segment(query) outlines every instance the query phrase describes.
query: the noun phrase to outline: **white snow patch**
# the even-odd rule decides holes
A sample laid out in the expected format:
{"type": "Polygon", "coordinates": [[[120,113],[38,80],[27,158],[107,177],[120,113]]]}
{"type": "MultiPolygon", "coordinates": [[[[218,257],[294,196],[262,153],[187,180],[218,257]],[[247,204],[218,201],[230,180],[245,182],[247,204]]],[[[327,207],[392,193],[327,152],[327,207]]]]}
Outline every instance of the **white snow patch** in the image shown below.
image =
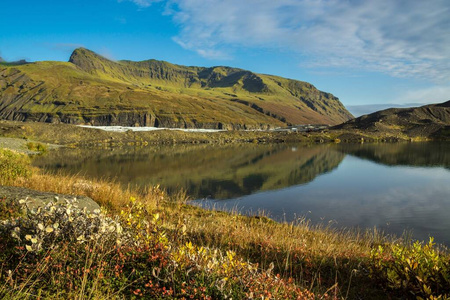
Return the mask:
{"type": "Polygon", "coordinates": [[[97,129],[114,132],[124,132],[129,131],[142,132],[146,131],[167,130],[177,130],[187,132],[203,132],[201,133],[218,132],[225,131],[227,130],[213,129],[193,129],[175,128],[171,128],[149,127],[137,127],[115,126],[98,126],[82,125],[78,125],[79,127],[97,129]]]}

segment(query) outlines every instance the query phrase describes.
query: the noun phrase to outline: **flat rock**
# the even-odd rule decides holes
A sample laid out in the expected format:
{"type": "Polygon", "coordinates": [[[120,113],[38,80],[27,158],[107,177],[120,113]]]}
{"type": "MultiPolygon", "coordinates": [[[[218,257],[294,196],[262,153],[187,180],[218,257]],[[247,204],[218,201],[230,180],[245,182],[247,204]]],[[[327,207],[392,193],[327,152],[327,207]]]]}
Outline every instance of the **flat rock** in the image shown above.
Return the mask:
{"type": "Polygon", "coordinates": [[[5,198],[10,200],[17,201],[28,198],[29,204],[27,205],[31,208],[35,208],[41,206],[43,206],[49,202],[54,201],[55,197],[59,197],[58,203],[65,203],[65,199],[71,199],[76,198],[78,202],[78,207],[82,208],[86,207],[88,211],[92,211],[96,209],[100,209],[100,207],[95,201],[88,197],[84,196],[80,196],[60,194],[56,193],[44,192],[38,191],[20,187],[0,186],[0,198],[5,198]]]}

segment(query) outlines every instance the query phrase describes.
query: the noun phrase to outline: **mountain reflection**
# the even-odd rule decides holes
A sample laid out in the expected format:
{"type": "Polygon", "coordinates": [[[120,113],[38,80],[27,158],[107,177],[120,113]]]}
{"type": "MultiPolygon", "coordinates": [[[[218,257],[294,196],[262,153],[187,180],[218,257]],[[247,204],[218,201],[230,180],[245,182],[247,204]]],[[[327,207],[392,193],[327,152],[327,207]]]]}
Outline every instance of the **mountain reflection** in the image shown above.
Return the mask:
{"type": "Polygon", "coordinates": [[[337,150],[345,154],[349,154],[360,158],[367,159],[382,164],[392,166],[404,165],[405,166],[428,167],[444,167],[450,170],[450,143],[436,143],[428,142],[426,143],[407,143],[385,144],[340,144],[334,148],[337,150]]]}
{"type": "Polygon", "coordinates": [[[33,163],[38,166],[50,171],[59,171],[70,174],[80,174],[89,178],[114,178],[121,183],[142,186],[159,184],[170,192],[176,191],[182,188],[193,198],[204,198],[225,199],[247,195],[260,191],[273,190],[309,182],[321,174],[331,171],[339,165],[346,155],[327,146],[304,147],[288,145],[232,145],[222,146],[198,145],[194,146],[176,145],[177,146],[153,147],[138,149],[91,150],[81,149],[60,149],[45,156],[37,157],[33,163]]]}

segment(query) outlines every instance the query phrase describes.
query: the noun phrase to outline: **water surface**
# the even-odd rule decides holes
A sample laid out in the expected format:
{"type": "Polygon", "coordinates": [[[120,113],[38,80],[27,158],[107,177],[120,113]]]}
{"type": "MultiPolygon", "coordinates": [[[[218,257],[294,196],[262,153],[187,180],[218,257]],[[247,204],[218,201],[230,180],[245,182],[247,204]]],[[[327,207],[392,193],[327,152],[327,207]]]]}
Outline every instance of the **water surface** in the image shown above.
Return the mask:
{"type": "Polygon", "coordinates": [[[227,209],[237,208],[244,213],[264,211],[276,220],[289,221],[305,216],[314,223],[329,223],[338,227],[380,228],[386,232],[400,235],[406,230],[412,231],[413,237],[422,241],[432,235],[439,242],[450,246],[450,143],[406,143],[402,144],[325,145],[307,147],[294,145],[184,146],[151,147],[140,149],[91,150],[63,149],[35,159],[34,164],[49,170],[75,173],[94,178],[114,178],[125,185],[129,184],[142,186],[159,184],[170,192],[181,188],[185,189],[197,205],[227,209]]]}

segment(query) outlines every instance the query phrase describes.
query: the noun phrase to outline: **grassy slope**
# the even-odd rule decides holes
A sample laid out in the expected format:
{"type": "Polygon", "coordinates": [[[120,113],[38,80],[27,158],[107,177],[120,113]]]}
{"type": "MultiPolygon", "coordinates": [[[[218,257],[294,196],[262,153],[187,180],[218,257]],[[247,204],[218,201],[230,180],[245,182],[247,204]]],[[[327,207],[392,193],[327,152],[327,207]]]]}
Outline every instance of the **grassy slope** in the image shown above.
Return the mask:
{"type": "Polygon", "coordinates": [[[249,71],[225,67],[204,68],[179,66],[164,62],[152,60],[140,62],[123,61],[115,62],[106,59],[86,49],[77,49],[71,56],[70,62],[40,62],[16,66],[0,65],[0,111],[3,118],[13,119],[12,112],[19,111],[30,114],[64,114],[83,122],[83,117],[93,117],[124,112],[146,112],[150,120],[167,118],[175,125],[186,123],[189,127],[197,124],[244,124],[255,127],[263,125],[281,126],[287,123],[324,123],[335,124],[348,120],[351,116],[335,96],[319,91],[307,83],[266,75],[255,74],[249,71]]]}
{"type": "Polygon", "coordinates": [[[438,139],[448,139],[450,126],[450,100],[444,103],[427,105],[421,107],[409,108],[394,108],[380,111],[351,120],[334,128],[357,132],[358,131],[377,136],[381,136],[386,135],[391,136],[395,136],[406,139],[427,139],[431,138],[438,139]]]}

